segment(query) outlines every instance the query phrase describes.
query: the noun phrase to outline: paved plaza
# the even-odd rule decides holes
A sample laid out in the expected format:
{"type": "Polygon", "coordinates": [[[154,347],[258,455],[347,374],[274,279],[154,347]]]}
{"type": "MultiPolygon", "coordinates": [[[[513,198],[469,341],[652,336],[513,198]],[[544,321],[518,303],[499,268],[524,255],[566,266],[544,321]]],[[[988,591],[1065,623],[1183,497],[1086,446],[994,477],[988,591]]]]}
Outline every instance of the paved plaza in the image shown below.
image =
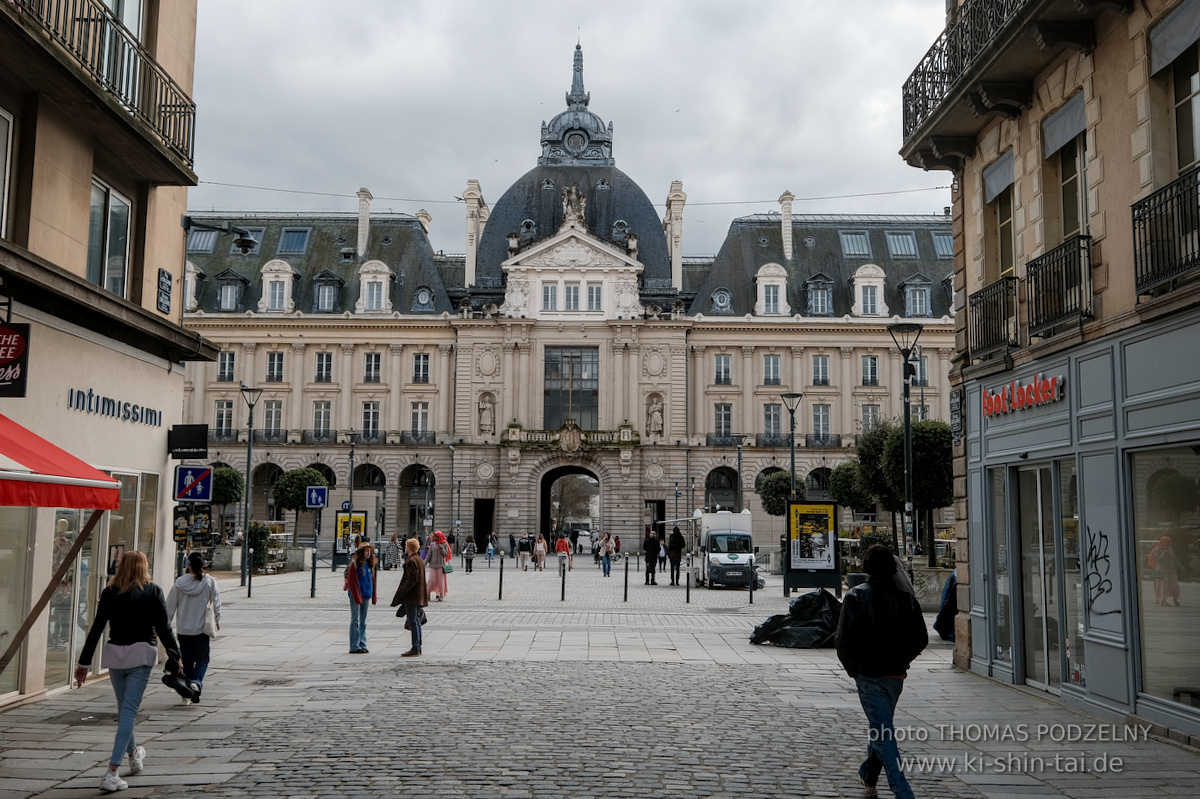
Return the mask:
{"type": "MultiPolygon", "coordinates": [[[[148,751],[145,769],[121,796],[302,797],[854,797],[863,795],[853,776],[865,745],[865,723],[855,692],[831,650],[796,650],[749,644],[753,625],[787,608],[777,577],[753,597],[736,590],[693,590],[687,603],[685,587],[645,586],[634,561],[625,602],[623,563],[605,580],[585,556],[567,576],[565,602],[558,574],[519,571],[507,560],[500,599],[500,569],[477,558],[475,573],[454,572],[447,601],[431,605],[422,658],[400,659],[410,640],[388,605],[400,572],[380,571],[380,603],[368,614],[368,655],[348,655],[348,610],[340,573],[321,568],[314,599],[308,573],[258,577],[250,599],[234,578],[221,579],[225,617],[200,705],[182,705],[173,691],[153,682],[142,705],[136,734],[148,751]]],[[[951,669],[950,648],[935,636],[910,673],[897,717],[914,789],[919,797],[1143,797],[1200,795],[1200,753],[1134,728],[1135,741],[1121,719],[1098,718],[1034,694],[951,669]]],[[[0,798],[96,796],[113,737],[115,704],[107,680],[94,680],[83,687],[0,713],[0,798]]]]}

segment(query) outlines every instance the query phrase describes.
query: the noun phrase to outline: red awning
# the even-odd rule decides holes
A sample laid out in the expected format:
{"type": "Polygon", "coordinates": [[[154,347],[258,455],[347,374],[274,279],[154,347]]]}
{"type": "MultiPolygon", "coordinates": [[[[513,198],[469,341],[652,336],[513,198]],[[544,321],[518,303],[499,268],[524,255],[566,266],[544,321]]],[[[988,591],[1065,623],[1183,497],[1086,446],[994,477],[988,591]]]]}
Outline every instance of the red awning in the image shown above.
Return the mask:
{"type": "Polygon", "coordinates": [[[115,509],[119,507],[119,484],[107,475],[4,416],[0,414],[0,506],[81,508],[86,509],[115,509]]]}

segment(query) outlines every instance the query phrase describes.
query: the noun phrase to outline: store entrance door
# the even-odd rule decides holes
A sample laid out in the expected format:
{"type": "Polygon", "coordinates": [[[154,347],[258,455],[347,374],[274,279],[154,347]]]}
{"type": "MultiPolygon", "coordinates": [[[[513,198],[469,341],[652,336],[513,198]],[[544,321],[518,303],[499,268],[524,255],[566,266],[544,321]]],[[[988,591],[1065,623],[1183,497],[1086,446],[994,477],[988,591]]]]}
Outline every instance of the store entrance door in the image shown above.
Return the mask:
{"type": "Polygon", "coordinates": [[[1025,682],[1029,685],[1054,692],[1058,692],[1061,681],[1061,603],[1059,597],[1052,472],[1049,465],[1018,471],[1019,534],[1020,538],[1024,667],[1025,682]]]}

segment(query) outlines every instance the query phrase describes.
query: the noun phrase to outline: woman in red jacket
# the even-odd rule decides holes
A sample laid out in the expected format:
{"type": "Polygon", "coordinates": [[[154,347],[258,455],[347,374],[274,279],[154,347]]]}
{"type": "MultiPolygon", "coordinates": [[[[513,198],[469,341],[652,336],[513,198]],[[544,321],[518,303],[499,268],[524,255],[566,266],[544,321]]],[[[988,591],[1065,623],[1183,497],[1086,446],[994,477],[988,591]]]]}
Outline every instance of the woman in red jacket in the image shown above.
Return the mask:
{"type": "Polygon", "coordinates": [[[368,654],[366,643],[366,618],[369,605],[377,603],[374,568],[376,561],[371,544],[363,541],[357,547],[345,572],[344,590],[348,591],[351,608],[351,618],[349,632],[350,654],[368,654]]]}

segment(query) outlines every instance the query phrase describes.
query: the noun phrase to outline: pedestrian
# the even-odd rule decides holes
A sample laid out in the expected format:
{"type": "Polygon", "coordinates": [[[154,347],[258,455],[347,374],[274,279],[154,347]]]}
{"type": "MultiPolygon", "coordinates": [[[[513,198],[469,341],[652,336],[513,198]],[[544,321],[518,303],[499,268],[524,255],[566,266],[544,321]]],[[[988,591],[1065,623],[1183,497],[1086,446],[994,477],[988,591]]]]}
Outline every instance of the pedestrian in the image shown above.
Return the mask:
{"type": "Polygon", "coordinates": [[[450,551],[452,554],[456,552],[456,538],[452,529],[451,531],[447,536],[447,542],[450,548],[450,551]]]}
{"type": "Polygon", "coordinates": [[[578,552],[582,552],[579,542],[580,533],[578,529],[572,529],[569,534],[570,540],[570,549],[572,553],[578,552]]]}
{"type": "Polygon", "coordinates": [[[436,601],[443,601],[448,594],[448,571],[452,571],[453,567],[450,561],[450,546],[444,534],[440,530],[434,532],[429,538],[426,543],[428,551],[425,561],[428,568],[426,580],[430,597],[436,597],[436,601]]]}
{"type": "Polygon", "coordinates": [[[464,560],[466,574],[472,573],[473,569],[473,560],[477,552],[477,545],[473,537],[468,537],[462,547],[462,553],[464,560]]]}
{"type": "Polygon", "coordinates": [[[401,606],[406,617],[406,625],[411,631],[411,646],[409,650],[401,654],[402,658],[420,656],[422,651],[422,626],[421,619],[424,607],[428,605],[428,595],[424,562],[417,556],[421,543],[414,538],[405,541],[405,549],[408,556],[404,564],[402,579],[391,603],[392,607],[401,606]]]}
{"type": "Polygon", "coordinates": [[[615,535],[613,538],[614,544],[614,555],[620,555],[621,551],[621,541],[619,535],[615,535]]]}
{"type": "Polygon", "coordinates": [[[493,535],[488,537],[489,538],[486,550],[485,551],[485,559],[487,560],[489,568],[495,556],[495,536],[493,535]]]}
{"type": "Polygon", "coordinates": [[[675,525],[668,539],[667,546],[667,550],[670,563],[671,585],[678,586],[680,583],[680,569],[683,552],[686,546],[686,542],[678,526],[675,525]]]}
{"type": "Polygon", "coordinates": [[[221,608],[220,593],[214,577],[204,573],[204,557],[196,550],[188,555],[187,572],[176,580],[167,598],[167,617],[175,621],[184,670],[184,678],[193,688],[193,698],[184,697],[184,703],[199,703],[203,681],[209,664],[211,638],[220,628],[221,608]]]}
{"type": "Polygon", "coordinates": [[[660,539],[660,545],[658,555],[659,571],[662,572],[667,570],[667,562],[668,558],[667,545],[665,540],[660,539]]]}
{"type": "Polygon", "coordinates": [[[566,535],[560,534],[556,542],[555,548],[558,558],[559,573],[573,567],[568,564],[571,551],[569,540],[566,535]]]}
{"type": "Polygon", "coordinates": [[[933,628],[943,640],[954,641],[956,636],[955,625],[955,620],[958,611],[957,600],[957,580],[956,571],[952,571],[944,586],[942,594],[938,613],[933,624],[933,628]]]}
{"type": "Polygon", "coordinates": [[[386,571],[401,566],[401,559],[402,547],[397,534],[393,533],[385,549],[384,558],[384,567],[386,571]]]}
{"type": "Polygon", "coordinates": [[[517,542],[514,534],[510,533],[509,536],[510,547],[509,554],[511,558],[516,559],[517,557],[517,542]]]}
{"type": "Polygon", "coordinates": [[[517,544],[520,556],[520,565],[524,571],[528,571],[529,562],[532,555],[533,544],[527,532],[517,544]]]}
{"type": "Polygon", "coordinates": [[[835,638],[838,657],[849,676],[855,679],[860,700],[869,724],[867,756],[858,769],[858,776],[867,796],[877,796],[876,784],[881,770],[885,771],[889,786],[898,799],[911,799],[915,796],[901,768],[893,723],[894,711],[902,690],[909,665],[928,644],[928,633],[919,605],[913,596],[895,586],[896,561],[892,553],[883,545],[872,545],[862,561],[869,580],[849,591],[844,600],[835,638]]]}
{"type": "Polygon", "coordinates": [[[108,769],[101,782],[101,791],[112,792],[126,789],[128,785],[117,773],[124,756],[129,756],[129,774],[136,775],[142,771],[146,752],[144,747],[137,745],[134,733],[135,720],[152,670],[157,662],[157,640],[161,639],[168,656],[166,671],[182,678],[184,674],[180,649],[171,627],[164,595],[160,587],[151,581],[146,556],[137,549],[125,552],[116,565],[115,572],[100,597],[93,622],[81,652],[74,674],[76,688],[83,685],[92,662],[94,652],[106,627],[110,632],[103,653],[103,664],[109,669],[110,681],[116,698],[118,723],[108,769]]]}
{"type": "Polygon", "coordinates": [[[1164,534],[1158,541],[1149,553],[1147,563],[1154,578],[1155,602],[1166,607],[1168,598],[1172,600],[1174,606],[1179,606],[1180,588],[1177,575],[1181,564],[1174,552],[1171,537],[1164,534]]]}
{"type": "Polygon", "coordinates": [[[344,573],[344,589],[348,594],[351,611],[351,617],[349,629],[350,654],[367,654],[366,635],[366,618],[369,605],[378,603],[374,567],[377,561],[372,545],[366,541],[361,541],[353,553],[344,573]]]}
{"type": "Polygon", "coordinates": [[[601,559],[603,570],[603,576],[607,577],[611,576],[611,568],[612,560],[616,550],[614,541],[609,533],[604,533],[603,537],[600,542],[601,559]]]}
{"type": "Polygon", "coordinates": [[[534,548],[535,565],[538,571],[544,571],[545,561],[548,550],[547,544],[543,534],[539,533],[534,548]]]}
{"type": "Polygon", "coordinates": [[[655,574],[660,544],[651,527],[647,525],[643,545],[643,551],[645,562],[645,585],[657,585],[655,574]]]}

